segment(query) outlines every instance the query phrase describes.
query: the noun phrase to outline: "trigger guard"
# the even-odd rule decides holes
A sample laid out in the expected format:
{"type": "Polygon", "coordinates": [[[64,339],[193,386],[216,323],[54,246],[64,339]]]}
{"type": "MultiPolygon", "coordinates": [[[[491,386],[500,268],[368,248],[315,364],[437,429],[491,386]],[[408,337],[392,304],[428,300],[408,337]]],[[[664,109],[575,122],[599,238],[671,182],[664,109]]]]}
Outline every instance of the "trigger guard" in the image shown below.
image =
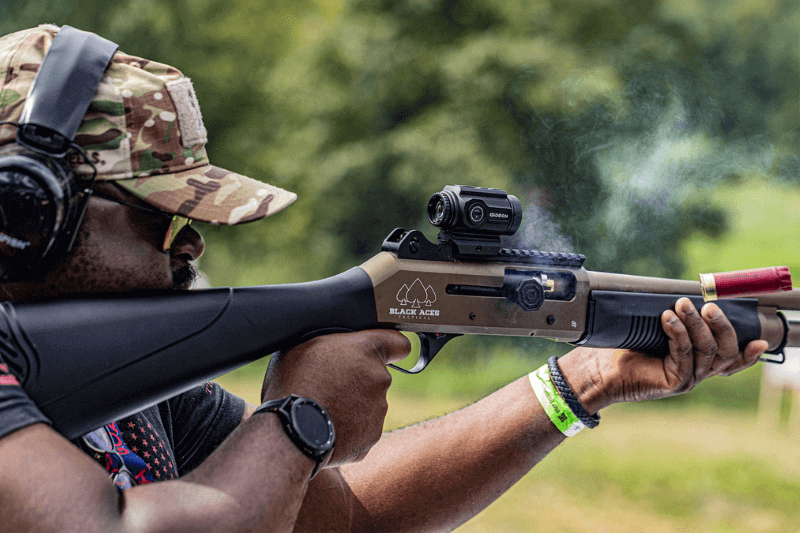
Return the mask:
{"type": "Polygon", "coordinates": [[[410,369],[405,369],[394,364],[390,364],[387,366],[406,374],[417,374],[424,370],[427,366],[444,346],[449,341],[461,335],[462,334],[426,333],[417,333],[420,340],[420,353],[417,363],[410,369]]]}

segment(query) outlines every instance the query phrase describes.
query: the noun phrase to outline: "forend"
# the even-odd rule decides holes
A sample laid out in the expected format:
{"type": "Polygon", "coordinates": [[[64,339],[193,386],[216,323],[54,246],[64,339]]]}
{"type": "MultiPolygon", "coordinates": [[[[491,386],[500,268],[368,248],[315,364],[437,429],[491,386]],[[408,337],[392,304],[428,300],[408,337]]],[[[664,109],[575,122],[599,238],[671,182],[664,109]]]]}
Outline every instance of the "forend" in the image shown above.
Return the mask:
{"type": "Polygon", "coordinates": [[[432,243],[418,230],[407,231],[398,227],[383,241],[382,250],[394,253],[398,258],[450,262],[456,260],[501,262],[581,268],[586,257],[578,254],[513,249],[503,245],[501,236],[512,236],[521,225],[522,207],[518,198],[499,189],[455,185],[446,187],[440,192],[432,194],[427,207],[427,215],[430,223],[440,229],[436,243],[432,243]]]}

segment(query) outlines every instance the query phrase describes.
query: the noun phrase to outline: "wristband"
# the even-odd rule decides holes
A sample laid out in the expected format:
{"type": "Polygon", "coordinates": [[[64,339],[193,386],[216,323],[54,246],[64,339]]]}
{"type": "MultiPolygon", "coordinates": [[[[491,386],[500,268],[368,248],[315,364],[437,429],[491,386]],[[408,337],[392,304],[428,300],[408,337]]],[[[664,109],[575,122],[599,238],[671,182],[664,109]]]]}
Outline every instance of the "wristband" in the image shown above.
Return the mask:
{"type": "Polygon", "coordinates": [[[593,429],[599,425],[600,415],[590,415],[583,407],[578,399],[571,390],[561,373],[556,356],[552,356],[548,359],[547,363],[551,378],[561,396],[567,404],[570,409],[586,427],[593,429]]]}
{"type": "Polygon", "coordinates": [[[547,363],[537,370],[529,374],[529,379],[532,387],[537,397],[545,412],[556,427],[567,437],[572,437],[586,427],[584,423],[574,414],[559,393],[551,378],[547,363]]]}

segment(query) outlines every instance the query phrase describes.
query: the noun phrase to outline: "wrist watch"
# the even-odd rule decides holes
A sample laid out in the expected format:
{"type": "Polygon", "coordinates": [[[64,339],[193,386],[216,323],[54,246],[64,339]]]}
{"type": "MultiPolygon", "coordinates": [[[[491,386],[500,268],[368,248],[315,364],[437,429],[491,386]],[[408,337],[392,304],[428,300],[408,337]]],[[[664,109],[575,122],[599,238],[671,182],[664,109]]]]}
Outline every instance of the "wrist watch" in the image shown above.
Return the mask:
{"type": "Polygon", "coordinates": [[[311,476],[312,480],[322,467],[327,463],[331,456],[335,445],[335,433],[332,421],[326,411],[318,404],[312,400],[292,394],[286,398],[267,401],[257,408],[254,414],[264,412],[275,412],[278,416],[288,437],[305,455],[317,462],[311,476]]]}

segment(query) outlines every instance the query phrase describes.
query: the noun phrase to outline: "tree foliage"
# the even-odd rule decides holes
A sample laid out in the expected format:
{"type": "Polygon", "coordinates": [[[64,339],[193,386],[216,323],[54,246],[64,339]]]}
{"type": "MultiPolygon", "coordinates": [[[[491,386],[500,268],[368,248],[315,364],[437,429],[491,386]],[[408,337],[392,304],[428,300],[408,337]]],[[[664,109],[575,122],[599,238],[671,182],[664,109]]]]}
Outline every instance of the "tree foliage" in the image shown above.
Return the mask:
{"type": "Polygon", "coordinates": [[[791,0],[745,0],[734,3],[699,0],[668,0],[664,2],[500,0],[319,0],[260,2],[249,0],[140,0],[110,4],[86,0],[55,2],[36,0],[1,8],[0,30],[8,32],[42,22],[74,25],[114,39],[127,52],[177,66],[194,80],[211,138],[209,152],[214,163],[298,192],[298,204],[267,221],[234,228],[207,228],[205,232],[213,250],[202,262],[215,284],[246,284],[302,280],[338,272],[377,252],[383,238],[396,226],[424,227],[424,209],[430,194],[454,183],[504,188],[525,200],[527,224],[514,245],[584,252],[589,268],[668,276],[682,276],[680,244],[696,230],[719,236],[726,228],[725,212],[705,201],[710,186],[760,173],[798,183],[800,72],[797,55],[800,8],[791,0]]]}
{"type": "Polygon", "coordinates": [[[325,228],[325,242],[308,243],[321,254],[330,273],[376,252],[383,236],[395,225],[419,226],[428,196],[447,184],[460,183],[505,188],[526,199],[528,227],[513,244],[521,246],[571,248],[588,256],[587,267],[652,275],[681,276],[683,268],[678,246],[696,230],[719,236],[726,228],[725,212],[704,202],[709,186],[755,173],[786,173],[798,140],[797,109],[786,103],[797,99],[799,71],[792,49],[776,39],[761,39],[756,30],[768,27],[795,42],[790,20],[798,21],[797,11],[788,2],[751,2],[729,14],[704,3],[572,2],[516,2],[425,0],[376,1],[362,0],[344,3],[340,16],[314,41],[293,51],[272,70],[267,86],[277,126],[264,162],[287,181],[318,209],[302,219],[309,227],[325,228]],[[716,24],[701,24],[700,15],[714,16],[716,24]],[[754,33],[740,35],[745,18],[754,33]]]}

